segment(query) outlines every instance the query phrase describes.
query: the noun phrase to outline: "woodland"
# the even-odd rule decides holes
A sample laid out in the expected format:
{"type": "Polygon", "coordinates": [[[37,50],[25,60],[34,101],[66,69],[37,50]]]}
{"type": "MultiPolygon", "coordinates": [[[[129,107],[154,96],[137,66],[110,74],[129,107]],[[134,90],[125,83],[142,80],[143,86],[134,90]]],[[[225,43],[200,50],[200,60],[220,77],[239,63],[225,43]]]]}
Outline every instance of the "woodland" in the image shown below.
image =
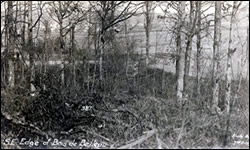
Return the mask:
{"type": "Polygon", "coordinates": [[[240,148],[249,148],[249,1],[243,1],[1,1],[1,149],[21,149],[25,148],[44,149],[70,148],[111,149],[183,149],[192,148],[196,149],[215,148],[223,149],[240,148]]]}

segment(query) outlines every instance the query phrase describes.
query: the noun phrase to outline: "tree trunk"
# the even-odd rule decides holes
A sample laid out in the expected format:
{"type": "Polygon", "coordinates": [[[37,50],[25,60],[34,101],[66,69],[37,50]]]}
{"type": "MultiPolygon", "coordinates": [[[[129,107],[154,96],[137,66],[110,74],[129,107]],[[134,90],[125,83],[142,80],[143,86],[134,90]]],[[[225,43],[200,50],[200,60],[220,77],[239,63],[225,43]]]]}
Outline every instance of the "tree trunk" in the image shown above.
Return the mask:
{"type": "MultiPolygon", "coordinates": [[[[26,23],[23,23],[22,30],[22,42],[23,46],[22,44],[22,50],[24,51],[25,50],[26,42],[25,38],[26,32],[26,23]]],[[[23,21],[26,22],[26,2],[25,0],[23,6],[24,4],[24,10],[23,21]]],[[[23,81],[25,77],[24,76],[24,67],[25,66],[21,65],[21,73],[22,71],[21,76],[21,81],[23,81]]]]}
{"type": "Polygon", "coordinates": [[[12,1],[8,1],[8,15],[7,19],[8,25],[6,30],[8,30],[8,35],[7,33],[8,39],[7,37],[8,42],[7,47],[7,53],[9,57],[8,58],[8,83],[11,88],[13,88],[15,84],[14,67],[14,59],[13,61],[14,55],[14,48],[15,50],[14,44],[15,46],[14,39],[14,27],[13,12],[14,14],[13,7],[13,3],[12,1]]]}
{"type": "Polygon", "coordinates": [[[185,36],[183,32],[182,33],[183,29],[183,25],[182,25],[184,21],[185,13],[185,1],[181,1],[183,2],[179,2],[180,11],[179,26],[178,24],[179,32],[180,40],[177,46],[179,53],[178,70],[177,75],[178,73],[177,84],[177,99],[181,99],[183,98],[184,78],[184,67],[185,59],[184,61],[185,54],[184,52],[185,36]]]}
{"type": "Polygon", "coordinates": [[[163,62],[162,75],[162,84],[161,88],[162,94],[164,93],[165,89],[166,78],[165,75],[165,58],[163,58],[163,62]]]}
{"type": "Polygon", "coordinates": [[[16,41],[17,35],[21,32],[19,30],[19,26],[18,25],[20,24],[16,23],[18,18],[18,11],[20,11],[19,8],[19,4],[22,4],[18,2],[20,1],[16,1],[15,6],[14,4],[15,8],[15,16],[14,23],[15,21],[14,25],[15,29],[14,27],[15,34],[14,32],[14,38],[16,41]]]}
{"type": "Polygon", "coordinates": [[[146,22],[144,26],[146,33],[146,65],[148,64],[149,60],[149,48],[150,50],[149,42],[150,38],[149,40],[150,32],[150,26],[151,22],[150,15],[150,8],[149,4],[150,6],[149,2],[150,3],[149,1],[145,1],[146,12],[145,13],[146,22]]]}
{"type": "Polygon", "coordinates": [[[213,54],[213,94],[212,101],[213,99],[212,108],[212,112],[215,113],[219,111],[220,111],[218,107],[219,89],[219,79],[220,81],[219,72],[220,67],[219,69],[220,64],[219,59],[219,54],[221,43],[221,1],[216,1],[215,4],[215,18],[214,37],[213,54]]]}
{"type": "Polygon", "coordinates": [[[234,1],[233,6],[233,8],[231,16],[229,32],[229,39],[227,57],[226,74],[226,85],[225,89],[226,93],[225,100],[225,104],[227,115],[227,122],[225,132],[224,146],[226,146],[227,142],[227,134],[229,127],[230,119],[230,115],[231,97],[231,92],[232,68],[231,64],[232,60],[232,56],[235,51],[233,50],[232,49],[232,29],[234,16],[236,12],[236,5],[237,7],[236,1],[234,1]]]}
{"type": "MultiPolygon", "coordinates": [[[[44,47],[43,62],[42,67],[43,65],[43,78],[45,78],[46,74],[47,67],[46,60],[47,62],[46,55],[48,48],[48,37],[51,32],[50,29],[49,23],[46,19],[45,24],[45,31],[44,36],[45,34],[44,40],[45,44],[44,47]]],[[[44,91],[46,89],[46,85],[44,84],[43,83],[43,87],[44,91]]]]}
{"type": "Polygon", "coordinates": [[[28,4],[29,17],[28,20],[28,41],[29,55],[30,71],[30,88],[31,96],[32,96],[36,95],[34,94],[35,90],[34,82],[35,78],[35,70],[34,59],[33,42],[33,37],[32,20],[32,1],[29,1],[28,4]]]}
{"type": "Polygon", "coordinates": [[[88,15],[89,22],[88,25],[88,40],[87,38],[88,42],[88,56],[90,56],[91,52],[91,41],[90,43],[91,35],[91,31],[92,27],[91,29],[92,25],[91,27],[92,17],[91,19],[92,15],[91,17],[92,11],[92,10],[93,9],[89,8],[90,9],[88,15]]]}
{"type": "Polygon", "coordinates": [[[25,44],[25,36],[26,26],[26,22],[25,24],[26,20],[26,2],[25,0],[23,6],[24,4],[24,11],[23,20],[24,22],[22,28],[22,43],[25,44]]]}
{"type": "Polygon", "coordinates": [[[247,51],[246,49],[247,57],[247,77],[246,78],[249,82],[249,28],[248,26],[247,33],[247,51]]]}
{"type": "Polygon", "coordinates": [[[184,80],[184,89],[186,90],[187,85],[188,83],[188,79],[190,68],[190,59],[192,50],[192,46],[193,30],[194,27],[192,26],[195,26],[195,22],[193,21],[194,15],[194,2],[192,1],[190,1],[190,20],[189,18],[190,22],[189,33],[187,38],[187,43],[185,55],[185,65],[184,80]]]}
{"type": "Polygon", "coordinates": [[[60,45],[59,43],[60,48],[60,52],[61,66],[61,86],[64,87],[65,85],[65,69],[64,54],[64,47],[63,32],[63,18],[61,12],[62,14],[62,6],[61,1],[57,1],[59,2],[59,18],[58,16],[59,22],[59,33],[60,31],[59,35],[60,33],[59,37],[60,45]]]}
{"type": "MultiPolygon", "coordinates": [[[[103,79],[103,54],[105,46],[105,39],[106,41],[105,36],[105,31],[106,33],[105,26],[105,21],[103,17],[101,21],[101,25],[100,40],[101,42],[99,58],[99,73],[100,81],[104,80],[103,79]]],[[[103,12],[105,11],[104,9],[103,12]]]]}
{"type": "Polygon", "coordinates": [[[127,50],[126,55],[126,76],[128,77],[129,63],[129,52],[130,54],[129,50],[129,46],[128,35],[127,27],[127,23],[125,20],[124,26],[125,24],[124,37],[125,35],[126,47],[127,50]]]}
{"type": "Polygon", "coordinates": [[[75,59],[73,55],[73,54],[75,50],[75,42],[74,44],[75,38],[75,26],[73,25],[71,29],[71,49],[70,58],[71,56],[70,60],[72,61],[73,71],[72,70],[73,78],[73,84],[75,87],[76,83],[76,79],[75,64],[75,59]]]}
{"type": "MultiPolygon", "coordinates": [[[[8,84],[8,81],[7,76],[9,72],[7,71],[9,71],[8,68],[8,54],[9,56],[8,47],[8,43],[9,37],[8,39],[9,35],[8,37],[9,27],[8,23],[9,19],[8,16],[11,16],[7,14],[9,14],[9,8],[6,12],[5,10],[5,16],[7,16],[7,18],[4,23],[5,27],[6,25],[6,30],[4,32],[4,44],[3,42],[5,49],[4,48],[5,55],[5,59],[7,63],[6,64],[5,61],[1,67],[1,74],[2,74],[1,78],[2,84],[1,82],[3,88],[4,87],[8,84]]],[[[8,3],[5,3],[3,4],[6,9],[6,4],[8,8],[8,3]]],[[[2,57],[1,58],[2,60],[2,57]]]]}
{"type": "Polygon", "coordinates": [[[99,69],[100,81],[104,80],[103,79],[103,65],[102,67],[103,63],[103,54],[105,41],[104,40],[104,33],[101,33],[101,45],[100,50],[99,65],[99,69]]]}
{"type": "Polygon", "coordinates": [[[229,108],[230,102],[231,88],[232,72],[232,68],[231,64],[233,52],[232,54],[232,29],[234,13],[235,13],[236,1],[234,1],[233,11],[232,11],[230,24],[229,35],[229,43],[228,43],[229,45],[227,54],[227,58],[226,73],[226,83],[227,81],[226,88],[226,98],[225,96],[226,108],[228,114],[229,112],[230,106],[229,108]]]}
{"type": "Polygon", "coordinates": [[[196,46],[197,44],[196,48],[197,46],[196,62],[196,72],[197,70],[196,75],[196,92],[197,96],[200,96],[200,77],[201,79],[200,74],[200,63],[201,47],[201,37],[200,33],[201,25],[201,1],[197,1],[196,3],[197,19],[197,41],[196,46]]]}
{"type": "MultiPolygon", "coordinates": [[[[93,42],[90,42],[91,38],[91,32],[92,28],[91,24],[92,20],[92,10],[90,6],[89,10],[90,8],[88,16],[89,17],[88,30],[88,52],[87,56],[88,60],[92,55],[91,54],[92,49],[91,51],[91,43],[93,42]]],[[[90,83],[89,85],[90,77],[90,70],[89,72],[90,67],[89,67],[90,65],[87,61],[86,64],[87,62],[86,66],[87,76],[86,75],[87,79],[87,87],[89,91],[90,83]]],[[[95,42],[94,43],[95,45],[95,42]]]]}

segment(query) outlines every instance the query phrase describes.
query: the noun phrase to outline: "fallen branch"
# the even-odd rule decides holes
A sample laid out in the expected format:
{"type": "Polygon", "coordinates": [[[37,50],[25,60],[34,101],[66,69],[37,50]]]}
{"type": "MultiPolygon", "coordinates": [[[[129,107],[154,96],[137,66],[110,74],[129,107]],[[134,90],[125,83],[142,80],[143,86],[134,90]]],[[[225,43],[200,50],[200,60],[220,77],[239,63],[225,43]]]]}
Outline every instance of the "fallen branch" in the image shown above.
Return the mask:
{"type": "Polygon", "coordinates": [[[86,132],[87,132],[95,136],[97,136],[113,144],[116,143],[107,138],[94,132],[93,130],[93,132],[91,131],[86,130],[81,127],[80,126],[80,130],[86,132]]]}
{"type": "Polygon", "coordinates": [[[18,126],[18,125],[25,128],[29,128],[31,130],[35,133],[42,136],[46,137],[48,140],[49,135],[46,133],[42,131],[42,130],[35,126],[36,125],[26,123],[23,119],[18,120],[15,118],[14,118],[10,115],[6,113],[1,111],[1,118],[2,116],[4,120],[5,119],[14,124],[18,126]]]}
{"type": "Polygon", "coordinates": [[[150,131],[147,133],[147,134],[140,137],[139,138],[139,139],[128,144],[117,148],[118,149],[127,149],[141,143],[149,138],[154,135],[157,131],[158,130],[154,129],[150,131]]]}
{"type": "Polygon", "coordinates": [[[91,134],[97,136],[113,144],[116,143],[107,138],[94,132],[87,131],[91,134]]]}
{"type": "MultiPolygon", "coordinates": [[[[158,139],[158,144],[162,145],[161,146],[161,150],[163,147],[165,149],[169,149],[169,148],[159,137],[158,139]]],[[[159,147],[158,146],[158,148],[159,148],[159,147]]]]}

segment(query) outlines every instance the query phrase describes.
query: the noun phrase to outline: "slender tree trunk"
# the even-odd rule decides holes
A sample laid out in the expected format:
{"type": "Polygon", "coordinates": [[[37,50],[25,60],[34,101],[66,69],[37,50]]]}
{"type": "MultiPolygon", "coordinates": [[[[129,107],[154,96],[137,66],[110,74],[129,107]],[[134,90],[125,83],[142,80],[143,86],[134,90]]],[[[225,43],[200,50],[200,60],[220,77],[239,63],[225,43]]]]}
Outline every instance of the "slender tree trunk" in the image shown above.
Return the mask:
{"type": "MultiPolygon", "coordinates": [[[[15,7],[15,17],[14,22],[17,22],[18,14],[19,9],[18,11],[19,7],[18,9],[19,6],[19,1],[16,1],[16,4],[14,5],[15,7]]],[[[14,40],[16,40],[17,36],[18,33],[19,35],[19,30],[17,30],[18,26],[18,24],[16,23],[14,23],[14,32],[15,30],[14,35],[14,40]]]]}
{"type": "MultiPolygon", "coordinates": [[[[229,113],[230,106],[231,92],[231,88],[232,72],[232,65],[231,67],[232,57],[233,53],[231,52],[233,51],[232,48],[232,31],[233,19],[235,10],[233,10],[231,16],[230,26],[229,33],[229,43],[227,55],[227,59],[226,74],[226,95],[225,100],[227,113],[229,113]]],[[[234,1],[234,4],[233,9],[235,9],[236,5],[236,1],[234,1]]]]}
{"type": "MultiPolygon", "coordinates": [[[[46,56],[48,55],[46,55],[48,48],[48,37],[50,33],[50,29],[49,22],[47,21],[45,21],[45,30],[44,34],[45,34],[44,40],[45,44],[44,47],[43,62],[42,67],[43,65],[43,78],[45,78],[46,74],[47,66],[46,62],[47,62],[46,56]]],[[[43,87],[44,91],[46,89],[46,85],[44,84],[43,83],[43,87]]]]}
{"type": "Polygon", "coordinates": [[[145,1],[146,12],[145,13],[146,22],[144,26],[146,33],[146,65],[148,64],[149,60],[149,51],[150,47],[149,44],[150,40],[149,42],[150,38],[150,26],[151,22],[150,13],[150,8],[149,4],[150,6],[150,1],[145,1]]]}
{"type": "Polygon", "coordinates": [[[92,11],[92,10],[90,7],[89,10],[90,8],[88,16],[89,20],[88,27],[88,57],[91,53],[91,41],[90,43],[91,35],[91,27],[92,17],[91,19],[92,15],[91,17],[92,11]]]}
{"type": "Polygon", "coordinates": [[[126,20],[124,24],[125,24],[124,36],[125,34],[126,48],[127,49],[126,56],[126,76],[128,77],[129,63],[129,52],[130,54],[129,49],[129,45],[128,41],[129,43],[128,38],[127,24],[126,20]]]}
{"type": "Polygon", "coordinates": [[[13,88],[15,84],[14,67],[14,59],[13,61],[14,55],[14,44],[15,46],[14,39],[14,30],[13,13],[14,13],[13,8],[13,3],[12,1],[8,1],[8,15],[7,20],[8,24],[7,28],[8,32],[7,37],[8,35],[7,41],[8,39],[7,49],[7,53],[9,57],[8,58],[8,83],[11,88],[13,88]]]}
{"type": "MultiPolygon", "coordinates": [[[[7,75],[9,74],[8,70],[9,71],[8,67],[9,59],[8,61],[9,52],[8,48],[9,38],[9,28],[10,26],[8,25],[9,21],[9,18],[8,17],[11,15],[7,15],[9,14],[9,8],[6,12],[5,10],[5,16],[7,16],[7,17],[7,18],[4,23],[6,27],[6,29],[4,33],[4,44],[5,48],[4,50],[6,55],[5,59],[6,57],[5,61],[6,59],[6,63],[3,64],[3,68],[0,69],[4,69],[0,72],[3,73],[2,76],[3,78],[0,79],[4,82],[3,83],[2,85],[5,87],[8,83],[8,80],[7,75]]],[[[8,3],[4,3],[4,7],[6,8],[5,4],[6,5],[8,6],[8,3]]]]}
{"type": "Polygon", "coordinates": [[[161,86],[162,90],[161,89],[162,93],[163,94],[165,90],[165,85],[166,81],[164,80],[166,80],[165,73],[165,57],[163,60],[162,76],[162,88],[161,86]]]}
{"type": "MultiPolygon", "coordinates": [[[[21,68],[23,68],[23,64],[21,60],[21,56],[23,52],[23,48],[19,48],[21,49],[15,54],[16,56],[15,66],[16,76],[15,75],[16,84],[18,84],[22,83],[22,78],[23,80],[22,73],[23,69],[21,68]]],[[[19,42],[19,34],[21,37],[20,43],[21,42],[20,46],[23,46],[22,39],[22,24],[15,23],[15,39],[13,40],[17,41],[18,40],[19,42]]],[[[23,3],[17,1],[16,4],[16,11],[14,23],[15,21],[16,23],[19,17],[20,16],[24,14],[21,14],[21,10],[23,3]]]]}
{"type": "MultiPolygon", "coordinates": [[[[154,71],[153,76],[154,74],[153,83],[153,95],[156,96],[156,69],[154,69],[154,71]]],[[[157,40],[156,41],[155,39],[155,48],[154,61],[156,62],[157,60],[156,56],[157,54],[157,40]]],[[[156,29],[156,34],[155,32],[156,38],[157,39],[157,31],[156,29]]],[[[156,68],[156,63],[154,64],[154,68],[156,68]]],[[[147,71],[147,68],[146,69],[147,71]]]]}
{"type": "Polygon", "coordinates": [[[103,56],[105,45],[105,39],[106,41],[105,36],[105,21],[102,17],[101,23],[102,23],[101,27],[100,38],[101,44],[100,49],[99,64],[99,73],[100,81],[104,80],[103,79],[103,56]]]}
{"type": "Polygon", "coordinates": [[[62,6],[61,1],[57,1],[59,2],[59,19],[58,17],[59,21],[59,30],[60,34],[59,37],[60,45],[59,43],[60,48],[60,52],[61,66],[61,86],[64,87],[65,85],[65,69],[64,54],[64,46],[63,31],[63,17],[61,13],[62,13],[62,6]]]}
{"type": "Polygon", "coordinates": [[[32,20],[32,1],[29,1],[28,4],[29,17],[28,20],[28,43],[29,53],[30,51],[29,55],[30,71],[30,86],[31,96],[32,96],[36,95],[34,94],[35,90],[34,82],[35,78],[35,70],[34,59],[33,42],[33,37],[32,20]]]}
{"type": "Polygon", "coordinates": [[[93,78],[91,88],[91,94],[93,92],[94,88],[93,88],[95,85],[96,78],[94,77],[96,77],[97,69],[97,61],[99,56],[98,55],[99,40],[100,41],[98,38],[97,29],[97,24],[95,24],[94,38],[94,42],[95,56],[95,61],[93,74],[93,78]]]}
{"type": "Polygon", "coordinates": [[[201,25],[201,1],[197,1],[196,3],[197,19],[197,40],[196,45],[197,49],[196,60],[196,72],[197,70],[196,75],[196,92],[197,96],[200,96],[200,77],[201,79],[200,74],[200,63],[201,47],[201,37],[200,33],[201,25]]]}
{"type": "MultiPolygon", "coordinates": [[[[26,36],[25,37],[26,33],[26,23],[23,23],[22,30],[22,45],[23,43],[22,48],[23,52],[25,50],[26,42],[25,38],[26,36]]],[[[25,0],[23,6],[24,4],[24,10],[23,21],[26,22],[26,2],[25,0]]],[[[21,65],[21,73],[22,71],[21,76],[21,81],[25,80],[24,79],[24,67],[25,66],[21,65]]]]}
{"type": "Polygon", "coordinates": [[[246,78],[249,82],[249,28],[248,26],[247,33],[247,48],[246,52],[247,54],[246,53],[247,57],[247,77],[246,78]]]}
{"type": "MultiPolygon", "coordinates": [[[[88,20],[89,18],[88,25],[88,48],[87,59],[88,60],[93,57],[92,56],[91,51],[92,53],[91,46],[92,42],[91,41],[92,38],[91,37],[93,26],[92,25],[92,11],[91,7],[89,7],[88,20]]],[[[87,60],[85,65],[87,67],[85,68],[87,72],[86,75],[86,80],[85,80],[87,83],[87,88],[89,91],[90,86],[90,82],[89,84],[90,78],[90,73],[89,68],[90,70],[90,65],[88,61],[87,60]]],[[[93,42],[94,44],[95,46],[95,41],[93,42]]],[[[95,36],[95,33],[94,34],[95,36]]]]}
{"type": "MultiPolygon", "coordinates": [[[[92,14],[91,16],[92,12],[92,11],[91,7],[89,12],[88,16],[89,14],[88,18],[89,16],[88,31],[88,56],[87,54],[88,58],[87,56],[88,60],[90,60],[88,59],[92,56],[91,53],[91,43],[93,42],[90,42],[91,38],[91,33],[92,27],[91,29],[92,25],[91,27],[92,18],[92,14]]],[[[89,69],[90,69],[89,65],[90,66],[89,62],[86,62],[87,64],[86,63],[87,67],[86,69],[87,73],[87,88],[89,91],[89,84],[90,78],[90,74],[89,69]]]]}
{"type": "Polygon", "coordinates": [[[212,101],[213,99],[212,108],[212,112],[215,113],[219,111],[220,111],[218,107],[219,89],[219,79],[220,81],[219,72],[220,67],[219,69],[220,64],[219,59],[219,54],[221,43],[221,1],[216,1],[215,4],[215,18],[214,37],[213,54],[213,96],[212,101]]]}
{"type": "Polygon", "coordinates": [[[232,63],[232,56],[235,51],[236,50],[232,50],[232,32],[233,22],[236,10],[237,3],[238,2],[234,1],[233,6],[233,8],[231,16],[230,24],[229,35],[229,39],[227,57],[226,75],[226,90],[225,88],[226,93],[225,100],[225,104],[227,115],[227,122],[225,132],[225,136],[223,145],[226,146],[227,142],[227,133],[229,129],[230,119],[230,114],[231,98],[232,100],[231,94],[232,70],[231,61],[232,63]]]}
{"type": "MultiPolygon", "coordinates": [[[[180,23],[178,23],[178,26],[176,30],[177,30],[176,41],[176,53],[175,57],[176,61],[175,64],[176,62],[175,67],[175,72],[176,84],[178,79],[179,73],[179,65],[180,57],[181,43],[181,37],[180,32],[181,34],[180,28],[181,30],[180,25],[180,23]]],[[[176,92],[177,90],[177,83],[176,85],[176,92]]]]}
{"type": "Polygon", "coordinates": [[[183,32],[183,25],[182,25],[184,21],[185,13],[185,1],[181,1],[179,5],[180,9],[180,15],[178,29],[179,27],[179,33],[178,33],[180,37],[179,45],[177,45],[178,47],[177,46],[179,53],[178,70],[177,75],[178,73],[177,84],[177,99],[181,99],[183,98],[184,82],[184,67],[185,61],[184,63],[185,55],[184,47],[185,36],[183,32]]]}
{"type": "Polygon", "coordinates": [[[75,38],[75,26],[73,25],[71,29],[71,55],[70,53],[71,57],[70,55],[71,59],[73,68],[73,73],[72,71],[73,75],[73,84],[75,87],[76,83],[76,78],[75,63],[75,59],[73,55],[73,54],[75,50],[75,42],[74,44],[75,38]]]}
{"type": "MultiPolygon", "coordinates": [[[[111,45],[111,47],[115,47],[114,46],[115,41],[116,43],[115,36],[114,26],[111,26],[109,32],[111,41],[110,39],[109,42],[111,45]]],[[[114,17],[115,13],[114,11],[116,10],[112,9],[111,8],[110,17],[111,15],[110,20],[114,20],[114,19],[115,15],[114,17]]],[[[111,7],[115,7],[115,4],[114,3],[116,2],[112,1],[110,3],[111,7]]]]}
{"type": "MultiPolygon", "coordinates": [[[[99,67],[100,81],[104,80],[103,79],[103,54],[105,41],[103,40],[105,39],[101,40],[100,54],[99,63],[99,67]]],[[[101,33],[101,38],[104,37],[104,33],[101,33]]]]}
{"type": "Polygon", "coordinates": [[[25,35],[26,31],[25,33],[26,29],[26,22],[25,24],[26,20],[26,1],[23,2],[24,4],[23,3],[24,7],[24,11],[23,20],[24,22],[22,28],[22,43],[25,44],[25,35]]]}
{"type": "Polygon", "coordinates": [[[185,64],[184,79],[184,88],[186,92],[186,88],[188,83],[188,79],[190,67],[190,60],[192,49],[192,45],[193,31],[193,27],[195,24],[194,20],[193,22],[194,14],[194,2],[192,1],[190,1],[190,18],[189,16],[190,24],[189,33],[187,39],[188,37],[187,42],[187,44],[185,54],[185,64]]]}

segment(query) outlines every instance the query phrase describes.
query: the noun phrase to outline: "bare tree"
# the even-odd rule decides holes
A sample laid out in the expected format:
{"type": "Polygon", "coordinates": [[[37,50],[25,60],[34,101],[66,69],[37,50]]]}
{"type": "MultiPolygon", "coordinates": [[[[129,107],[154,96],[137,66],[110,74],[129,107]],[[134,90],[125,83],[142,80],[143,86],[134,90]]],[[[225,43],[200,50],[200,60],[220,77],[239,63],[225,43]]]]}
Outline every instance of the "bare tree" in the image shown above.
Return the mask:
{"type": "Polygon", "coordinates": [[[32,18],[32,1],[29,1],[28,4],[28,13],[29,11],[28,16],[28,41],[29,55],[29,59],[30,75],[30,87],[31,95],[34,96],[35,86],[34,87],[35,73],[35,68],[34,59],[33,42],[33,35],[32,18]]]}
{"type": "Polygon", "coordinates": [[[197,10],[195,11],[194,2],[192,1],[190,1],[190,7],[189,20],[187,40],[187,44],[185,54],[185,64],[184,81],[184,89],[186,89],[188,83],[188,79],[187,77],[189,76],[190,64],[190,60],[192,48],[192,41],[194,40],[192,40],[195,33],[194,31],[195,28],[197,15],[195,15],[195,12],[197,13],[197,10]]]}
{"type": "MultiPolygon", "coordinates": [[[[3,29],[1,25],[1,53],[4,46],[3,54],[2,52],[1,55],[1,81],[2,87],[5,87],[7,84],[8,78],[7,80],[8,65],[7,67],[8,63],[8,46],[7,48],[8,42],[8,17],[5,17],[4,20],[4,27],[3,29]]],[[[7,3],[3,3],[4,9],[5,9],[4,14],[4,16],[9,16],[7,15],[8,13],[8,9],[5,8],[9,6],[5,6],[9,4],[7,3]]],[[[3,14],[3,12],[0,13],[3,14]]],[[[2,19],[0,20],[2,21],[2,19]]],[[[2,24],[2,22],[0,23],[2,24]]]]}
{"type": "Polygon", "coordinates": [[[226,146],[227,142],[227,137],[230,121],[230,109],[232,97],[231,96],[232,72],[232,56],[236,50],[236,47],[234,50],[232,47],[232,33],[233,23],[235,19],[235,14],[236,16],[237,9],[240,5],[241,3],[236,2],[238,1],[234,1],[231,15],[230,19],[229,36],[228,50],[227,55],[226,72],[226,84],[225,91],[226,89],[225,103],[227,115],[227,122],[225,132],[224,146],[226,146]]]}
{"type": "Polygon", "coordinates": [[[247,65],[248,63],[247,70],[247,78],[245,79],[249,80],[249,27],[248,25],[247,34],[247,48],[246,53],[248,62],[247,65]]]}
{"type": "Polygon", "coordinates": [[[219,92],[219,83],[220,79],[219,74],[219,65],[220,67],[219,53],[221,46],[221,1],[216,1],[215,4],[215,17],[214,21],[215,21],[214,33],[214,37],[213,54],[213,79],[212,77],[213,83],[213,94],[212,101],[213,99],[212,108],[212,112],[215,113],[219,111],[220,111],[218,106],[219,92]]]}
{"type": "Polygon", "coordinates": [[[76,71],[75,64],[75,59],[73,57],[73,53],[75,50],[76,49],[75,44],[75,25],[72,25],[71,30],[70,38],[71,36],[70,41],[71,45],[70,43],[71,46],[70,51],[70,60],[73,64],[73,72],[72,70],[73,74],[73,85],[77,84],[76,83],[76,74],[75,69],[76,71]]]}
{"type": "Polygon", "coordinates": [[[6,45],[8,57],[8,84],[9,84],[11,88],[13,88],[15,84],[14,65],[14,51],[15,47],[14,38],[14,27],[13,12],[14,14],[13,7],[13,3],[12,1],[8,1],[8,5],[7,22],[7,29],[6,27],[7,32],[6,37],[7,35],[7,45],[6,45]]]}
{"type": "Polygon", "coordinates": [[[234,50],[232,47],[232,32],[233,22],[235,15],[236,11],[237,3],[238,2],[234,1],[233,8],[230,21],[229,36],[228,50],[227,54],[227,58],[226,73],[226,83],[227,81],[226,88],[226,94],[225,101],[226,105],[227,113],[229,113],[230,106],[231,88],[232,72],[232,65],[231,67],[232,57],[233,53],[236,51],[236,47],[234,50]]]}
{"type": "MultiPolygon", "coordinates": [[[[51,33],[51,31],[50,22],[46,19],[42,21],[43,24],[45,29],[44,30],[44,48],[42,56],[42,74],[43,78],[45,77],[47,69],[47,65],[46,62],[48,57],[47,55],[49,48],[49,40],[51,33]]],[[[43,84],[43,88],[44,90],[46,89],[45,84],[43,84]]]]}
{"type": "MultiPolygon", "coordinates": [[[[27,12],[27,2],[25,1],[23,1],[23,7],[24,5],[23,12],[24,10],[23,15],[23,20],[21,32],[23,33],[21,33],[22,43],[23,47],[22,45],[22,51],[26,50],[25,49],[26,43],[26,38],[25,40],[26,36],[26,18],[27,14],[26,16],[27,12]]],[[[24,79],[24,65],[21,65],[22,74],[21,75],[21,81],[25,80],[24,79]]]]}
{"type": "Polygon", "coordinates": [[[108,44],[107,37],[107,32],[110,32],[110,29],[114,27],[117,24],[121,22],[126,20],[134,15],[141,6],[136,3],[131,1],[127,2],[119,1],[97,1],[95,2],[89,2],[92,7],[99,17],[100,23],[99,40],[101,44],[102,45],[98,46],[99,52],[99,77],[102,82],[103,78],[103,59],[104,49],[107,42],[108,44]]]}
{"type": "Polygon", "coordinates": [[[50,3],[49,3],[51,7],[50,12],[50,16],[59,26],[59,45],[61,64],[62,62],[61,67],[61,85],[64,86],[65,84],[65,53],[66,53],[64,37],[71,31],[72,31],[72,27],[76,25],[78,23],[84,20],[86,20],[86,15],[87,11],[82,11],[84,10],[80,8],[79,2],[67,1],[60,1],[56,2],[54,1],[50,3]],[[54,18],[54,14],[55,16],[57,18],[54,18]]]}
{"type": "Polygon", "coordinates": [[[150,32],[152,28],[152,22],[153,16],[153,12],[155,8],[154,3],[153,1],[145,1],[144,4],[145,2],[144,6],[145,4],[145,11],[144,13],[145,17],[145,21],[144,26],[146,33],[146,64],[148,64],[149,60],[149,54],[150,44],[149,46],[150,42],[150,32]]]}
{"type": "Polygon", "coordinates": [[[24,45],[25,41],[25,37],[26,33],[25,35],[26,31],[26,22],[25,24],[26,20],[26,15],[27,17],[26,12],[27,7],[26,9],[27,5],[26,3],[28,2],[24,1],[23,3],[24,7],[23,21],[25,21],[21,24],[23,24],[22,29],[22,42],[24,45]]]}
{"type": "Polygon", "coordinates": [[[185,60],[184,62],[185,56],[185,50],[184,52],[185,45],[184,40],[185,42],[185,34],[183,32],[184,26],[183,28],[183,23],[185,19],[185,2],[183,1],[181,2],[179,2],[179,10],[180,10],[179,14],[178,29],[178,33],[177,33],[180,38],[179,37],[179,42],[177,44],[177,49],[179,56],[179,60],[177,61],[178,65],[178,72],[176,72],[177,76],[177,99],[181,99],[183,98],[184,82],[184,70],[185,60]]]}
{"type": "Polygon", "coordinates": [[[199,97],[200,93],[200,64],[201,48],[201,37],[200,33],[201,27],[201,3],[202,2],[198,1],[196,3],[197,20],[197,37],[196,48],[197,46],[196,62],[197,63],[196,66],[197,71],[196,74],[196,87],[197,85],[196,92],[198,93],[196,93],[199,97]]]}

